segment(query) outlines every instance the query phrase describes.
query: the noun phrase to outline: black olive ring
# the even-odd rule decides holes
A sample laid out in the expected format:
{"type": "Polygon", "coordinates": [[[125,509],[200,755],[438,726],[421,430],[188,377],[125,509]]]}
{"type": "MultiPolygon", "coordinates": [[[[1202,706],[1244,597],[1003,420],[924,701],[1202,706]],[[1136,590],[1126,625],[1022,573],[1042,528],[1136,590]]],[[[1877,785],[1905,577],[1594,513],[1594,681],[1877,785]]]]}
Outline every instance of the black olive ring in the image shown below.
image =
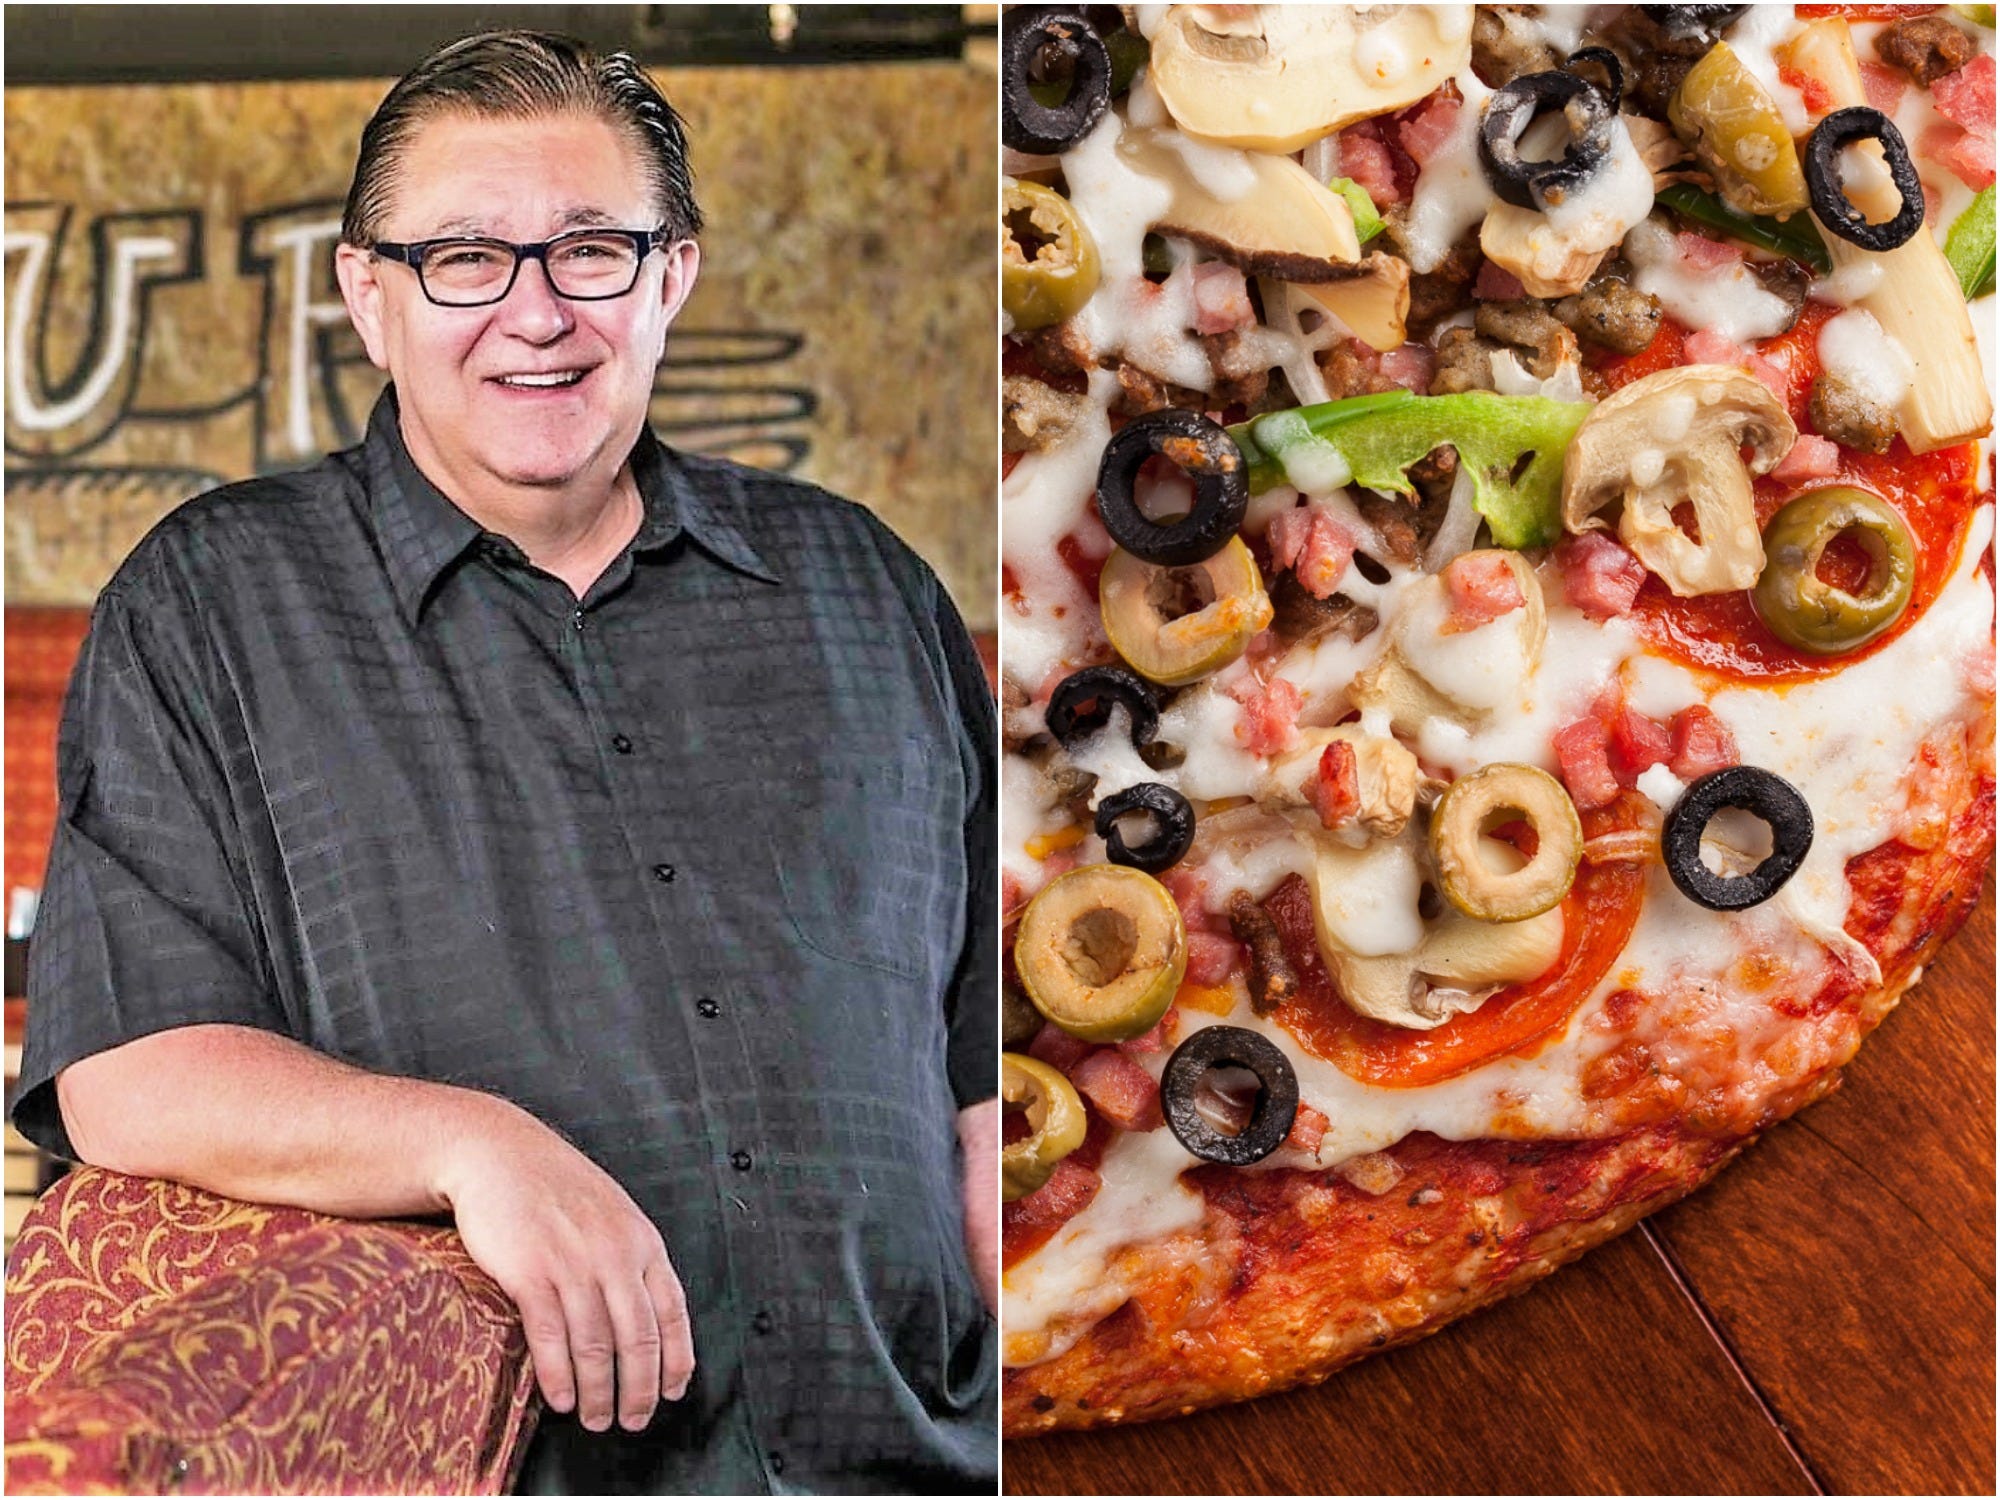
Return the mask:
{"type": "Polygon", "coordinates": [[[1224,429],[1198,412],[1169,407],[1134,419],[1114,435],[1103,451],[1097,482],[1097,502],[1101,520],[1116,544],[1142,561],[1163,566],[1188,566],[1204,561],[1225,547],[1241,525],[1248,504],[1248,474],[1242,454],[1224,429]],[[1143,464],[1152,456],[1162,456],[1193,480],[1195,495],[1192,511],[1167,523],[1156,523],[1141,513],[1136,500],[1136,480],[1143,464]]]}
{"type": "Polygon", "coordinates": [[[1882,112],[1865,106],[1853,106],[1833,112],[1820,121],[1808,140],[1802,162],[1813,213],[1829,231],[1868,251],[1891,250],[1911,240],[1924,221],[1925,205],[1921,184],[1902,133],[1882,112]],[[1846,196],[1838,155],[1846,146],[1865,139],[1878,140],[1902,205],[1893,217],[1879,223],[1870,223],[1846,196]]]}
{"type": "Polygon", "coordinates": [[[1497,195],[1517,207],[1541,209],[1561,200],[1595,174],[1609,157],[1613,142],[1611,109],[1603,92],[1584,79],[1558,70],[1520,76],[1494,92],[1484,107],[1479,134],[1479,153],[1482,166],[1497,195]],[[1562,111],[1572,136],[1561,157],[1553,161],[1525,161],[1519,154],[1518,141],[1536,118],[1549,110],[1562,111]]]}
{"type": "Polygon", "coordinates": [[[1190,804],[1180,793],[1160,783],[1141,783],[1101,799],[1095,815],[1095,831],[1106,843],[1109,862],[1134,868],[1157,875],[1180,861],[1192,846],[1196,821],[1190,804]],[[1149,813],[1158,821],[1159,834],[1136,849],[1128,845],[1117,821],[1132,813],[1149,813]]]}
{"type": "Polygon", "coordinates": [[[1768,900],[1798,871],[1813,843],[1813,818],[1807,802],[1789,782],[1766,770],[1750,766],[1735,766],[1706,775],[1692,782],[1665,818],[1661,848],[1669,875],[1685,896],[1705,908],[1722,911],[1743,910],[1768,900]],[[1769,826],[1774,852],[1747,874],[1731,878],[1712,872],[1700,858],[1701,838],[1710,821],[1724,808],[1745,810],[1769,826]]]}
{"type": "Polygon", "coordinates": [[[1256,1031],[1229,1025],[1212,1025],[1194,1033],[1174,1051],[1164,1071],[1161,1087],[1162,1108],[1170,1130],[1190,1153],[1203,1160],[1231,1166],[1248,1166],[1273,1153],[1291,1132],[1299,1104],[1297,1075],[1281,1050],[1256,1031]],[[1235,1136],[1226,1135],[1210,1124],[1196,1108],[1197,1088],[1210,1069],[1226,1066],[1244,1067],[1256,1075],[1260,1085],[1256,1107],[1249,1123],[1235,1136]]]}
{"type": "Polygon", "coordinates": [[[1624,96],[1625,82],[1623,68],[1616,54],[1607,47],[1592,46],[1580,49],[1570,54],[1565,61],[1564,70],[1581,77],[1575,70],[1579,64],[1595,64],[1603,69],[1607,83],[1599,91],[1605,98],[1611,111],[1616,114],[1624,96]]]}
{"type": "Polygon", "coordinates": [[[1122,705],[1128,711],[1132,746],[1139,748],[1151,743],[1158,733],[1158,710],[1151,690],[1139,676],[1121,665],[1086,667],[1062,680],[1052,693],[1045,717],[1050,733],[1066,748],[1108,724],[1113,706],[1122,705]]]}
{"type": "Polygon", "coordinates": [[[1638,8],[1658,25],[1668,36],[1679,38],[1717,34],[1751,8],[1746,4],[1706,4],[1702,5],[1642,5],[1638,8]]]}
{"type": "Polygon", "coordinates": [[[1006,11],[1003,20],[1003,87],[1002,134],[1006,146],[1028,154],[1049,155],[1067,150],[1095,126],[1110,103],[1112,66],[1108,50],[1095,28],[1081,12],[1059,7],[1022,6],[1006,11]],[[1030,88],[1039,55],[1049,46],[1058,49],[1072,65],[1073,77],[1067,97],[1060,105],[1046,106],[1034,98],[1030,88]]]}

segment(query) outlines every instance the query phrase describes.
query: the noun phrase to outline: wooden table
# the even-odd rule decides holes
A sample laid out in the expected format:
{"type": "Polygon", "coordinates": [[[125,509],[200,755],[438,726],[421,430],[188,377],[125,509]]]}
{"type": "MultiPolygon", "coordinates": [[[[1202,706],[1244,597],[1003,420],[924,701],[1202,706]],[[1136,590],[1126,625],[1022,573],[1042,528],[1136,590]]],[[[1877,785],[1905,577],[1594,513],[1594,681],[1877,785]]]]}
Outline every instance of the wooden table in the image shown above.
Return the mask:
{"type": "Polygon", "coordinates": [[[1520,1296],[1405,1349],[1362,1362],[1323,1386],[1168,1423],[1008,1443],[1003,1462],[1007,1493],[1330,1493],[1995,1494],[1994,900],[1990,877],[1980,906],[1919,985],[1866,1043],[1838,1092],[1775,1129],[1708,1187],[1520,1296]]]}

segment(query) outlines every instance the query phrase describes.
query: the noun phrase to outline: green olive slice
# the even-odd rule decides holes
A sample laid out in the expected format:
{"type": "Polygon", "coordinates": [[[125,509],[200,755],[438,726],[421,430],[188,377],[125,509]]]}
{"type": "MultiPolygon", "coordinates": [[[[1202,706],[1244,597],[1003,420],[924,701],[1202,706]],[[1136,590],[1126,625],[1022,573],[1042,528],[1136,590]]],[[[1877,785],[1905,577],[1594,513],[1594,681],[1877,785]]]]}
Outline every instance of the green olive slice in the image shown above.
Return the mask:
{"type": "Polygon", "coordinates": [[[1560,783],[1547,773],[1525,764],[1502,763],[1485,766],[1451,783],[1433,810],[1429,839],[1441,890],[1451,904],[1466,915],[1482,921],[1515,922],[1542,914],[1559,904],[1571,888],[1582,847],[1582,832],[1574,805],[1560,783]],[[1536,853],[1517,869],[1504,868],[1513,861],[1492,857],[1482,847],[1490,830],[1514,819],[1525,819],[1536,832],[1536,853]]]}
{"type": "Polygon", "coordinates": [[[1029,1195],[1045,1184],[1059,1163],[1081,1145],[1087,1132],[1087,1115],[1076,1089],[1060,1071],[1033,1057],[1007,1051],[1002,1058],[1002,1097],[1006,1107],[1025,1108],[1031,1134],[1004,1147],[1001,1154],[1003,1200],[1012,1201],[1029,1195]]]}
{"type": "Polygon", "coordinates": [[[1079,311],[1098,287],[1101,272],[1097,246],[1065,197],[1038,183],[1008,179],[1004,185],[1001,242],[1003,305],[1016,331],[1034,330],[1062,322],[1079,311]]]}
{"type": "Polygon", "coordinates": [[[1114,549],[1100,576],[1099,596],[1104,628],[1113,647],[1140,675],[1165,686],[1181,686],[1200,680],[1239,658],[1255,635],[1270,624],[1274,613],[1254,558],[1240,536],[1232,536],[1222,549],[1201,562],[1181,567],[1148,564],[1120,548],[1114,549]]]}
{"type": "Polygon", "coordinates": [[[1910,604],[1915,572],[1915,547],[1907,526],[1893,508],[1873,494],[1847,487],[1830,487],[1798,495],[1775,514],[1764,530],[1765,566],[1752,594],[1756,610],[1775,635],[1801,651],[1830,656],[1856,649],[1894,625],[1910,604]],[[1851,593],[1822,579],[1818,571],[1825,549],[1844,533],[1858,543],[1868,556],[1868,578],[1860,593],[1851,593]]]}
{"type": "Polygon", "coordinates": [[[1082,867],[1058,878],[1036,896],[1022,917],[1015,943],[1016,971],[1031,1001],[1045,1017],[1073,1036],[1092,1042],[1113,1042],[1141,1035],[1156,1025],[1171,1003],[1185,973],[1187,945],[1180,911],[1171,894],[1154,878],[1131,867],[1104,864],[1082,867]]]}

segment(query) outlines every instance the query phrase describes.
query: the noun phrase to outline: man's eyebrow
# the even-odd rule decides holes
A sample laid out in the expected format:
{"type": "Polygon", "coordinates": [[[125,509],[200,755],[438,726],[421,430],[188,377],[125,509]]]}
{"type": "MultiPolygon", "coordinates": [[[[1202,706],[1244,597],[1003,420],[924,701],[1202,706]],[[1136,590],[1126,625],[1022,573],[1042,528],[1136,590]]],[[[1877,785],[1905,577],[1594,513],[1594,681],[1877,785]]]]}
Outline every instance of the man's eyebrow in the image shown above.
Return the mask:
{"type": "MultiPolygon", "coordinates": [[[[473,215],[455,215],[440,222],[426,238],[466,236],[486,238],[500,238],[481,217],[473,215]]],[[[561,211],[554,217],[557,231],[580,227],[605,227],[619,224],[617,217],[597,207],[571,207],[561,211]]]]}

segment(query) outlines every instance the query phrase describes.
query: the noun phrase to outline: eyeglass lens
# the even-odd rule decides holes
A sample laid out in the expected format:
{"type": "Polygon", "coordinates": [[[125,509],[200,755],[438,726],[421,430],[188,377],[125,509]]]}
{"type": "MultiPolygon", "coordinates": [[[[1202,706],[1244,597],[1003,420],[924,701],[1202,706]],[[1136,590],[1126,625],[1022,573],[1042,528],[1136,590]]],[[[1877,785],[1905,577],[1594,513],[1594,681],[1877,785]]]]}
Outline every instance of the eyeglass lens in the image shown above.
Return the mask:
{"type": "MultiPolygon", "coordinates": [[[[516,252],[508,245],[481,241],[458,241],[433,245],[425,254],[420,269],[426,290],[439,301],[473,304],[494,300],[504,295],[515,272],[516,252]]],[[[564,295],[583,299],[621,296],[634,284],[641,255],[632,239],[606,235],[566,239],[550,247],[544,262],[554,287],[564,295]]]]}

